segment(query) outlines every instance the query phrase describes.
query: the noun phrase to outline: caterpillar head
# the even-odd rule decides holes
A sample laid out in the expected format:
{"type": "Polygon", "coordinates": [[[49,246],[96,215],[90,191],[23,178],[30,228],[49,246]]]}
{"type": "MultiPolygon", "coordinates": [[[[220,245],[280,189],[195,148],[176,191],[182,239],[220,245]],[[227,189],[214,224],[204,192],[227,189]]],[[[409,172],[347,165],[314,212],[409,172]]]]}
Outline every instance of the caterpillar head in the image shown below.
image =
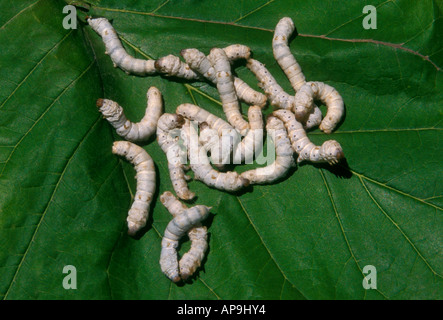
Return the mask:
{"type": "Polygon", "coordinates": [[[323,143],[321,147],[320,153],[322,154],[322,158],[326,161],[331,165],[337,164],[340,160],[345,158],[341,145],[336,141],[334,140],[328,140],[323,143]]]}
{"type": "Polygon", "coordinates": [[[311,111],[314,104],[314,100],[313,95],[311,90],[306,90],[308,91],[302,90],[304,91],[301,90],[296,93],[293,110],[297,121],[304,123],[306,122],[306,119],[311,111]]]}
{"type": "Polygon", "coordinates": [[[180,59],[172,54],[171,54],[160,58],[155,61],[154,66],[157,71],[161,73],[163,73],[167,75],[176,75],[180,66],[180,59]]]}
{"type": "Polygon", "coordinates": [[[114,141],[112,148],[112,153],[115,154],[123,156],[126,156],[130,147],[130,142],[126,141],[114,141]]]}

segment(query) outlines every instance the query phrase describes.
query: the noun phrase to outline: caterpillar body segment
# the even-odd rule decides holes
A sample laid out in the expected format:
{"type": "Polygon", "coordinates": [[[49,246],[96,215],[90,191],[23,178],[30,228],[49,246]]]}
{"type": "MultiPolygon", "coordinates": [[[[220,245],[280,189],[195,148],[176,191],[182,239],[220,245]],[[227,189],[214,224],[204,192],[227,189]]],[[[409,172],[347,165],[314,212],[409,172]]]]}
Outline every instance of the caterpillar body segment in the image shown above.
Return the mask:
{"type": "MultiPolygon", "coordinates": [[[[188,252],[185,253],[178,263],[176,262],[177,258],[176,257],[177,253],[175,253],[175,258],[171,257],[167,260],[171,262],[163,269],[168,270],[167,274],[174,274],[173,279],[177,273],[177,269],[179,269],[180,278],[185,280],[194,273],[201,264],[202,260],[203,260],[208,247],[207,238],[207,228],[198,223],[187,232],[187,234],[191,242],[191,246],[188,252]],[[172,273],[172,269],[175,269],[172,273]]],[[[171,214],[175,217],[179,215],[188,208],[182,203],[170,192],[166,191],[159,197],[162,203],[171,214]]],[[[168,249],[165,253],[173,255],[168,249]]]]}
{"type": "Polygon", "coordinates": [[[325,141],[321,146],[317,146],[309,140],[303,127],[296,119],[294,114],[288,110],[278,110],[273,112],[273,115],[283,121],[286,128],[292,145],[292,149],[299,155],[297,161],[297,162],[308,161],[316,163],[322,162],[326,162],[332,165],[338,163],[344,156],[342,148],[338,142],[334,140],[325,141]]]}
{"type": "Polygon", "coordinates": [[[224,172],[220,172],[214,169],[213,168],[207,155],[207,151],[203,147],[200,142],[195,128],[191,124],[187,125],[183,125],[183,136],[186,141],[185,143],[188,147],[188,155],[191,169],[194,173],[194,179],[201,181],[209,187],[231,192],[237,191],[249,185],[249,181],[236,172],[232,171],[224,172]]]}
{"type": "MultiPolygon", "coordinates": [[[[183,57],[190,68],[200,74],[205,78],[215,84],[217,80],[214,68],[211,62],[206,55],[197,49],[189,48],[181,51],[180,53],[183,57]]],[[[235,90],[239,99],[249,104],[264,107],[266,104],[267,99],[265,95],[253,89],[246,83],[237,77],[234,77],[234,84],[235,90]]],[[[240,45],[233,45],[228,47],[224,48],[225,53],[230,61],[239,58],[247,59],[251,55],[246,53],[246,49],[241,49],[241,47],[245,47],[249,49],[248,47],[240,45]]]]}
{"type": "Polygon", "coordinates": [[[156,70],[154,65],[155,61],[153,60],[149,60],[137,59],[128,54],[122,45],[115,30],[109,21],[105,18],[90,18],[86,19],[88,23],[97,34],[101,36],[106,48],[106,54],[108,54],[113,62],[115,67],[118,67],[129,74],[133,74],[142,76],[149,75],[156,73],[156,70]]]}
{"type": "Polygon", "coordinates": [[[230,63],[225,53],[222,49],[215,48],[210,51],[209,58],[214,67],[216,78],[216,85],[219,93],[223,108],[223,110],[229,123],[244,136],[249,129],[249,123],[245,120],[244,120],[240,111],[240,107],[234,85],[234,81],[232,76],[230,63]]]}
{"type": "Polygon", "coordinates": [[[264,184],[273,182],[285,176],[289,169],[295,165],[293,156],[293,152],[290,141],[288,137],[286,129],[282,121],[276,117],[270,116],[267,120],[266,129],[272,140],[275,146],[275,159],[273,163],[263,167],[250,170],[243,172],[241,176],[249,180],[251,184],[264,184]]]}
{"type": "Polygon", "coordinates": [[[344,104],[341,96],[336,89],[322,82],[318,82],[308,82],[300,88],[295,97],[296,105],[295,109],[299,112],[304,109],[308,108],[308,106],[313,104],[313,100],[316,99],[321,101],[327,106],[327,112],[320,125],[320,129],[326,133],[331,133],[341,119],[344,113],[344,104]]]}
{"type": "Polygon", "coordinates": [[[112,152],[117,155],[125,157],[131,164],[133,164],[136,171],[136,175],[137,185],[134,200],[128,213],[127,221],[128,225],[128,235],[135,235],[139,230],[145,226],[149,213],[150,204],[151,204],[156,187],[156,176],[154,162],[147,152],[142,148],[128,141],[117,141],[113,143],[112,152]]]}
{"type": "Polygon", "coordinates": [[[297,91],[306,83],[305,77],[300,66],[297,62],[295,58],[290,51],[288,44],[288,40],[294,31],[295,27],[292,19],[288,17],[283,17],[278,23],[274,31],[274,36],[272,41],[272,45],[274,57],[288,78],[294,90],[297,91]]]}
{"type": "MultiPolygon", "coordinates": [[[[162,247],[160,257],[160,264],[162,272],[173,282],[177,282],[181,280],[179,269],[179,264],[177,254],[177,249],[180,239],[187,233],[194,228],[201,228],[200,222],[206,219],[209,214],[211,207],[201,205],[197,205],[188,209],[183,209],[176,214],[166,227],[162,241],[162,247]]],[[[171,201],[165,198],[169,196],[164,194],[163,195],[162,203],[166,204],[171,201]]],[[[195,265],[200,265],[201,261],[194,261],[194,263],[191,267],[195,265]]],[[[185,272],[184,276],[187,278],[190,274],[185,272]]],[[[171,205],[179,206],[176,203],[171,205]]]]}
{"type": "Polygon", "coordinates": [[[181,115],[165,113],[159,119],[157,127],[157,140],[164,153],[166,154],[168,161],[168,168],[172,185],[179,198],[183,200],[190,200],[195,197],[195,193],[190,191],[186,181],[190,179],[185,173],[185,167],[187,160],[187,152],[186,147],[180,145],[179,138],[180,140],[180,129],[184,122],[185,121],[181,115]]]}
{"type": "Polygon", "coordinates": [[[98,99],[96,104],[103,116],[116,130],[117,134],[129,141],[144,141],[150,138],[155,133],[158,120],[162,113],[162,99],[160,91],[155,87],[150,87],[147,93],[147,106],[144,117],[139,122],[135,123],[127,119],[124,113],[124,110],[118,103],[108,99],[98,99]]]}
{"type": "Polygon", "coordinates": [[[263,145],[263,138],[264,134],[263,129],[263,120],[261,108],[258,106],[251,106],[248,110],[248,117],[250,129],[246,135],[233,151],[233,164],[239,164],[243,162],[248,163],[252,163],[255,155],[260,153],[262,149],[263,145]]]}

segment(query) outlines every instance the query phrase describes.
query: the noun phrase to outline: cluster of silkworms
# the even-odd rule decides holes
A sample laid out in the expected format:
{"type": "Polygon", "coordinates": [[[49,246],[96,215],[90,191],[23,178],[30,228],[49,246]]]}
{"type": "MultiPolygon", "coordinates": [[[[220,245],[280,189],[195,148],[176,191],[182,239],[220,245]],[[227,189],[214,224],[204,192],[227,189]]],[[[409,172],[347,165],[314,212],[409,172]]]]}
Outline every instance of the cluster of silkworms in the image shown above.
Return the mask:
{"type": "Polygon", "coordinates": [[[156,189],[156,172],[153,160],[143,148],[134,143],[148,140],[152,135],[156,134],[158,144],[166,155],[171,182],[176,196],[168,190],[159,197],[161,202],[173,217],[165,229],[161,245],[160,266],[163,273],[174,282],[188,279],[199,268],[207,250],[207,228],[201,224],[208,217],[211,207],[203,205],[196,205],[189,208],[180,200],[191,201],[197,195],[188,188],[188,181],[192,178],[185,173],[192,169],[194,178],[213,188],[233,193],[250,185],[272,183],[286,176],[290,168],[296,165],[294,155],[297,155],[297,161],[324,162],[334,165],[344,158],[343,150],[337,141],[329,140],[318,146],[311,142],[305,130],[318,126],[325,133],[330,134],[342,118],[344,111],[343,99],[336,89],[322,82],[312,81],[307,82],[300,66],[290,51],[288,41],[295,28],[291,18],[280,19],[275,29],[272,44],[274,57],[284,72],[295,92],[295,96],[286,93],[263,64],[252,58],[250,48],[244,45],[236,44],[221,48],[213,48],[207,56],[196,48],[183,49],[180,53],[184,61],[177,56],[168,55],[155,60],[136,59],[127,53],[108,19],[87,17],[88,24],[102,37],[107,53],[115,66],[130,74],[142,76],[158,74],[191,80],[208,81],[216,86],[227,121],[196,105],[184,103],[176,107],[175,113],[164,113],[161,92],[153,86],[147,91],[147,108],[144,116],[137,124],[127,119],[122,108],[117,102],[106,99],[96,100],[99,110],[125,141],[116,141],[111,149],[113,153],[124,157],[134,165],[136,172],[137,188],[127,219],[129,235],[134,235],[145,226],[156,189]],[[250,164],[262,151],[265,134],[269,136],[275,149],[275,159],[270,164],[240,173],[226,170],[226,164],[250,164]],[[232,68],[233,60],[245,59],[247,68],[255,75],[264,94],[253,89],[246,83],[233,75],[232,68]],[[180,242],[186,234],[191,242],[190,250],[179,259],[178,250],[180,242]],[[264,122],[262,111],[268,101],[275,109],[264,122]],[[240,108],[240,100],[249,105],[247,120],[243,118],[240,108]],[[317,99],[326,105],[327,111],[324,118],[318,106],[313,103],[317,99]]]}

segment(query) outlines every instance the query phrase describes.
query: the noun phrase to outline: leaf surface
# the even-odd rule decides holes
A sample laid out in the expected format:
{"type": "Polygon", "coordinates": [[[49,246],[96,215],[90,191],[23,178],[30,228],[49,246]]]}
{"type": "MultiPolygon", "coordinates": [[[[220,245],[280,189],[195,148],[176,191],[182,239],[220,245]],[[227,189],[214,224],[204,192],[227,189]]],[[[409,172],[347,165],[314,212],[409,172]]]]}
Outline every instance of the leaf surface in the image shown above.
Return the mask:
{"type": "MultiPolygon", "coordinates": [[[[365,30],[362,26],[364,1],[355,1],[346,6],[335,1],[125,1],[93,1],[89,15],[109,18],[129,53],[139,58],[154,59],[170,54],[179,55],[180,49],[194,47],[206,53],[212,48],[241,43],[251,47],[254,58],[263,62],[287,92],[293,93],[288,81],[274,59],[271,45],[274,27],[281,17],[288,16],[294,20],[299,35],[290,41],[291,49],[309,81],[322,81],[336,87],[346,103],[346,118],[334,133],[326,135],[316,128],[308,134],[316,145],[333,138],[343,146],[349,168],[306,165],[299,166],[282,181],[274,185],[256,186],[244,193],[232,194],[211,189],[194,180],[188,186],[198,194],[197,203],[213,206],[213,214],[206,222],[210,232],[209,251],[201,269],[192,281],[183,285],[171,284],[159,268],[160,243],[164,230],[171,217],[158,200],[160,193],[172,189],[165,156],[155,140],[143,145],[156,162],[158,177],[158,189],[148,225],[141,236],[133,239],[126,234],[126,216],[135,192],[134,170],[129,163],[111,154],[112,141],[120,139],[108,123],[101,118],[95,106],[96,98],[117,100],[131,120],[141,119],[146,106],[146,91],[151,86],[157,86],[163,95],[166,112],[173,112],[179,104],[187,102],[197,104],[224,118],[215,85],[157,76],[149,77],[130,76],[113,67],[100,38],[90,27],[80,22],[76,31],[62,28],[64,1],[34,0],[0,5],[0,74],[0,238],[0,295],[5,299],[441,299],[443,291],[442,183],[443,179],[441,137],[443,88],[442,9],[438,1],[379,1],[373,3],[377,10],[377,29],[365,30]],[[77,273],[77,290],[63,289],[63,268],[67,265],[75,266],[77,273]],[[365,290],[362,284],[366,265],[376,266],[377,289],[365,290]]],[[[252,87],[259,90],[254,75],[241,63],[235,66],[235,72],[252,87]]],[[[182,243],[181,254],[190,247],[188,243],[182,243]]],[[[239,172],[248,169],[251,165],[238,167],[239,172]]],[[[248,105],[242,104],[244,115],[248,105]]]]}

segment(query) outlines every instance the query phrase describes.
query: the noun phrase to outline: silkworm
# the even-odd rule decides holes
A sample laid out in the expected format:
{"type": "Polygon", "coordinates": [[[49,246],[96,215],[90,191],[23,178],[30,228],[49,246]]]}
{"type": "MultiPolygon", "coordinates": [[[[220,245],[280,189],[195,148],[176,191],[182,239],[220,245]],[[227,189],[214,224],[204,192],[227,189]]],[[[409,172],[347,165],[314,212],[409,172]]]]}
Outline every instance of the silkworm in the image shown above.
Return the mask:
{"type": "Polygon", "coordinates": [[[98,99],[96,104],[103,116],[116,130],[117,134],[129,141],[143,141],[148,139],[155,133],[158,120],[162,113],[162,99],[160,91],[155,87],[150,87],[147,93],[147,106],[144,117],[139,122],[135,123],[127,119],[124,113],[124,110],[118,103],[108,99],[98,99]]]}
{"type": "Polygon", "coordinates": [[[306,161],[315,162],[326,162],[332,165],[337,163],[344,158],[344,154],[342,148],[338,142],[334,140],[325,141],[321,146],[317,146],[309,140],[303,127],[296,119],[294,114],[288,110],[278,110],[273,112],[273,115],[283,121],[288,131],[290,142],[291,140],[292,148],[299,155],[297,161],[298,162],[306,161]]]}
{"type": "MultiPolygon", "coordinates": [[[[205,78],[213,83],[217,83],[216,74],[213,65],[206,55],[197,49],[193,48],[183,49],[180,53],[183,57],[190,68],[200,74],[205,78]]],[[[246,83],[238,77],[234,77],[234,85],[238,98],[250,105],[257,105],[263,108],[266,104],[267,100],[266,96],[259,92],[253,89],[246,83]]],[[[246,53],[249,48],[245,46],[247,49],[241,49],[241,45],[233,45],[225,48],[223,48],[229,60],[232,62],[234,56],[238,58],[239,57],[246,59],[249,58],[250,54],[246,53]]]]}
{"type": "Polygon", "coordinates": [[[295,164],[293,156],[293,152],[290,141],[288,137],[286,129],[282,121],[275,117],[271,116],[267,119],[266,129],[275,146],[275,158],[274,162],[266,166],[246,171],[241,174],[241,176],[249,180],[251,184],[264,184],[273,182],[285,176],[290,168],[294,166],[295,164]]]}
{"type": "MultiPolygon", "coordinates": [[[[180,281],[179,266],[177,254],[177,248],[179,244],[179,241],[186,233],[208,217],[211,208],[203,205],[197,205],[187,209],[185,209],[175,216],[168,224],[165,230],[161,245],[160,264],[162,272],[171,280],[174,282],[180,281]]],[[[166,199],[162,199],[166,202],[166,199]]]]}
{"type": "Polygon", "coordinates": [[[235,90],[233,78],[231,70],[231,66],[223,49],[213,48],[209,54],[208,58],[214,66],[214,70],[216,74],[216,84],[222,104],[223,110],[229,123],[244,136],[249,129],[249,123],[243,119],[240,109],[238,98],[235,90]]]}
{"type": "Polygon", "coordinates": [[[297,91],[306,83],[305,77],[300,66],[291,52],[288,45],[288,40],[294,31],[295,27],[292,19],[288,17],[283,17],[277,24],[274,31],[274,36],[272,42],[273,53],[276,60],[279,65],[286,75],[290,82],[294,90],[297,91]]]}
{"type": "Polygon", "coordinates": [[[94,31],[101,36],[106,48],[105,53],[109,55],[115,67],[119,67],[128,74],[133,74],[143,76],[157,73],[154,65],[155,61],[153,60],[149,60],[137,59],[128,54],[122,45],[115,30],[109,21],[105,18],[94,18],[88,17],[87,21],[94,31]]]}
{"type": "Polygon", "coordinates": [[[185,103],[178,106],[176,110],[176,113],[192,121],[195,121],[200,124],[206,123],[214,130],[218,133],[219,139],[219,148],[211,148],[211,159],[214,164],[228,164],[230,160],[230,157],[233,151],[237,146],[240,141],[239,135],[237,132],[229,123],[200,107],[189,103],[185,103]]]}
{"type": "Polygon", "coordinates": [[[209,187],[231,192],[239,190],[249,185],[249,180],[241,176],[236,172],[232,171],[224,172],[220,172],[212,168],[206,151],[201,145],[196,131],[192,124],[185,124],[182,131],[183,137],[188,149],[188,156],[191,168],[194,173],[194,179],[203,182],[209,187]]]}
{"type": "Polygon", "coordinates": [[[296,108],[306,108],[308,105],[313,104],[313,100],[317,99],[323,102],[327,108],[327,112],[320,125],[320,129],[327,134],[331,133],[341,119],[344,113],[344,104],[341,96],[336,89],[322,82],[308,82],[302,86],[295,96],[296,108]]]}
{"type": "Polygon", "coordinates": [[[135,235],[139,230],[145,226],[149,213],[150,206],[156,187],[156,176],[154,162],[148,153],[142,148],[128,141],[117,141],[113,143],[112,152],[117,155],[124,156],[135,167],[136,173],[135,177],[137,181],[136,192],[134,200],[128,213],[127,221],[128,225],[128,235],[135,235]]]}
{"type": "MultiPolygon", "coordinates": [[[[198,223],[195,226],[188,230],[187,234],[191,243],[191,247],[176,264],[175,259],[168,259],[168,261],[174,261],[171,265],[174,265],[176,270],[178,267],[181,279],[185,280],[195,273],[195,272],[200,266],[208,247],[207,238],[207,228],[198,223]]],[[[171,192],[167,191],[160,196],[160,200],[169,212],[175,217],[181,214],[183,211],[187,210],[187,206],[180,202],[171,192]]],[[[167,267],[168,271],[173,268],[167,267]]],[[[176,275],[177,271],[174,272],[176,275]]]]}
{"type": "Polygon", "coordinates": [[[180,199],[186,200],[190,200],[195,197],[195,193],[191,192],[188,187],[187,182],[190,178],[185,173],[184,167],[187,160],[187,152],[186,148],[179,145],[180,132],[179,128],[184,124],[184,120],[181,115],[165,113],[159,119],[157,126],[157,140],[161,148],[167,156],[168,162],[168,168],[173,188],[180,199]],[[174,134],[173,129],[177,129],[174,134]]]}

